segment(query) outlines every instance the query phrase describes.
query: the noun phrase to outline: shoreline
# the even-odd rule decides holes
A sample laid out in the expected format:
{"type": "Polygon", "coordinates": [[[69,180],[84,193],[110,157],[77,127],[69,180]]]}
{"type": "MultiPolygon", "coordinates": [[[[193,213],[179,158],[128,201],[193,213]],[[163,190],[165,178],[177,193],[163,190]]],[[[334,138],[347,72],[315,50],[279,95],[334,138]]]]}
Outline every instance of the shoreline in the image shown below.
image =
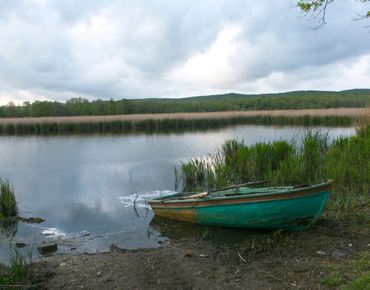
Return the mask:
{"type": "Polygon", "coordinates": [[[58,123],[82,123],[97,122],[126,121],[160,120],[163,119],[186,119],[184,120],[205,118],[206,119],[226,118],[235,117],[246,117],[265,116],[278,117],[282,116],[289,117],[297,117],[306,115],[319,117],[330,116],[340,116],[357,117],[367,115],[367,110],[363,108],[341,108],[335,109],[330,109],[295,110],[272,110],[250,111],[237,111],[215,112],[189,113],[175,113],[153,114],[138,114],[116,115],[79,116],[46,117],[9,118],[0,118],[0,125],[15,124],[13,125],[21,124],[40,123],[40,124],[57,122],[58,123]]]}
{"type": "Polygon", "coordinates": [[[366,109],[323,109],[317,110],[253,111],[216,112],[204,113],[183,113],[161,114],[126,115],[92,116],[56,117],[0,119],[0,135],[45,134],[72,134],[113,132],[116,133],[141,132],[166,132],[168,131],[219,128],[226,127],[230,125],[265,125],[288,126],[352,126],[367,114],[366,109]]]}
{"type": "MultiPolygon", "coordinates": [[[[159,248],[144,248],[133,250],[125,250],[112,245],[108,253],[80,254],[71,256],[55,255],[32,265],[31,270],[30,289],[86,289],[246,289],[313,289],[317,289],[344,286],[360,277],[359,266],[363,272],[370,270],[369,242],[370,234],[369,224],[359,224],[353,220],[336,217],[321,217],[317,223],[307,230],[296,232],[275,231],[263,236],[253,235],[241,244],[231,247],[223,247],[215,246],[206,239],[198,237],[176,241],[167,241],[159,248]]],[[[368,210],[369,205],[365,205],[364,211],[368,210]]]]}

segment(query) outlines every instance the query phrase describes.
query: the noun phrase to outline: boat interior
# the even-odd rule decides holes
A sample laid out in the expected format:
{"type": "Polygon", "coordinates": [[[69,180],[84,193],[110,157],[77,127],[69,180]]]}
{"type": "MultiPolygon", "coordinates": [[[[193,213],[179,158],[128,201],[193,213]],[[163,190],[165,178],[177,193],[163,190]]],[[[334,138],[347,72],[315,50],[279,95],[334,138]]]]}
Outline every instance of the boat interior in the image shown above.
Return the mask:
{"type": "Polygon", "coordinates": [[[261,188],[239,187],[232,189],[220,190],[201,193],[197,192],[192,192],[178,193],[173,195],[161,197],[154,200],[165,202],[163,201],[177,200],[196,199],[205,198],[203,199],[218,198],[236,196],[246,195],[259,194],[269,194],[289,191],[298,188],[293,186],[287,186],[283,187],[275,187],[261,188]]]}

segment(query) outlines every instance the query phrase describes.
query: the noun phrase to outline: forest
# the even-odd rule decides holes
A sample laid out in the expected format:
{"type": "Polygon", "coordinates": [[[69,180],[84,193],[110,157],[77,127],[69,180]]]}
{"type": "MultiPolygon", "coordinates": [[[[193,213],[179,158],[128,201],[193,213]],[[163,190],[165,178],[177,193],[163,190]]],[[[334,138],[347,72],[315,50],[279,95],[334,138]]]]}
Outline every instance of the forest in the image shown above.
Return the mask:
{"type": "Polygon", "coordinates": [[[11,118],[61,116],[86,116],[109,115],[147,114],[205,112],[238,111],[269,110],[290,110],[313,109],[344,108],[355,108],[364,107],[369,101],[370,89],[356,89],[338,92],[320,91],[302,91],[273,94],[249,95],[230,93],[231,94],[204,96],[176,99],[124,99],[117,101],[112,99],[108,100],[97,99],[92,101],[82,98],[72,98],[63,103],[55,101],[42,101],[26,102],[16,105],[12,100],[7,104],[0,107],[0,118],[11,118]]]}

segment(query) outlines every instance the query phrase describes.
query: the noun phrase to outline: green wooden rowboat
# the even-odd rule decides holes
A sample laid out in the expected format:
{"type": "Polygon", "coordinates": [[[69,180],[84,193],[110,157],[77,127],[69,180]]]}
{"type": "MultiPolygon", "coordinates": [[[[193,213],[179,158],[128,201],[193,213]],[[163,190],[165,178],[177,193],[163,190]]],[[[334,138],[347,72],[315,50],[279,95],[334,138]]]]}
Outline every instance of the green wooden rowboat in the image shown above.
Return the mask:
{"type": "Polygon", "coordinates": [[[260,188],[253,189],[249,187],[239,187],[212,192],[192,195],[181,193],[150,200],[148,202],[156,215],[178,220],[204,225],[215,226],[245,228],[266,228],[278,230],[300,231],[307,228],[313,223],[317,221],[324,207],[333,184],[332,179],[327,182],[322,184],[302,187],[295,186],[260,188]]]}

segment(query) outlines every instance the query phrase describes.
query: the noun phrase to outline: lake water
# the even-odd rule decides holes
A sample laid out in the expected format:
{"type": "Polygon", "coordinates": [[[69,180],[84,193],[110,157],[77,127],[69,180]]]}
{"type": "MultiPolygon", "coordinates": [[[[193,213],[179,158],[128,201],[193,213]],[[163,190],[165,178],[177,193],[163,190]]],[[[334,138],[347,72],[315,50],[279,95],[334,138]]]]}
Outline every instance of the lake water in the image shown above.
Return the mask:
{"type": "MultiPolygon", "coordinates": [[[[9,179],[14,188],[19,205],[20,215],[24,217],[40,217],[47,220],[40,224],[29,224],[21,222],[14,222],[0,226],[0,262],[6,262],[8,258],[8,240],[25,243],[32,249],[45,242],[59,242],[59,252],[67,254],[90,252],[109,251],[109,245],[114,244],[122,248],[154,247],[168,239],[194,236],[201,228],[183,223],[154,218],[152,211],[144,200],[175,193],[174,167],[179,168],[183,162],[195,157],[205,156],[209,153],[215,153],[224,141],[233,138],[244,139],[245,143],[250,145],[260,141],[270,141],[280,139],[290,140],[295,133],[302,134],[301,128],[287,127],[239,125],[227,128],[192,132],[163,134],[81,135],[55,136],[0,136],[0,177],[9,179]]],[[[223,229],[223,235],[218,234],[220,243],[232,243],[231,239],[242,239],[249,231],[243,230],[223,229]]],[[[330,137],[354,134],[354,128],[330,128],[330,137]]]]}

